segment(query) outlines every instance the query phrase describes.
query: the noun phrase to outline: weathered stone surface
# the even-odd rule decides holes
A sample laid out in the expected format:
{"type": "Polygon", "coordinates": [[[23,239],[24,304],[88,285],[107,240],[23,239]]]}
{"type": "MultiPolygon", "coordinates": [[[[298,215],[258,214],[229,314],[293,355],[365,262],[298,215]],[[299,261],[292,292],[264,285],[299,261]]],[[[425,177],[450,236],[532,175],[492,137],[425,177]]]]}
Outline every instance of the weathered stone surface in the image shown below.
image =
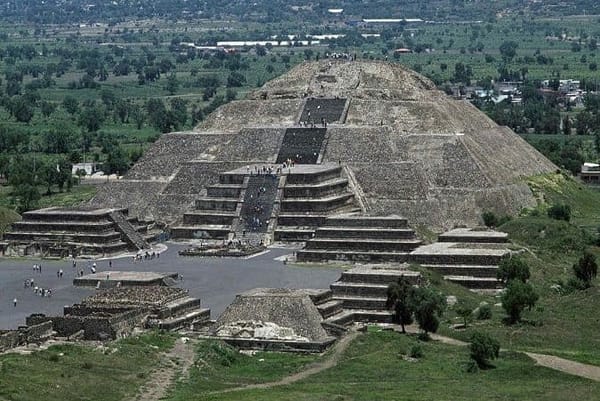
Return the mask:
{"type": "Polygon", "coordinates": [[[367,212],[374,215],[395,213],[405,216],[414,224],[421,224],[437,230],[446,229],[456,225],[475,225],[483,210],[491,210],[500,214],[517,212],[536,203],[533,195],[521,178],[557,170],[554,165],[508,128],[499,126],[469,103],[449,98],[424,77],[397,64],[384,62],[323,60],[300,65],[248,95],[246,99],[232,102],[217,109],[197,128],[197,132],[164,135],[121,182],[107,184],[91,203],[115,207],[128,207],[132,213],[170,223],[180,219],[183,212],[193,210],[193,198],[205,195],[207,186],[215,183],[220,172],[254,163],[274,164],[287,128],[297,127],[308,100],[316,105],[319,99],[346,99],[341,123],[329,124],[317,161],[341,163],[355,179],[353,187],[360,196],[367,212]]]}

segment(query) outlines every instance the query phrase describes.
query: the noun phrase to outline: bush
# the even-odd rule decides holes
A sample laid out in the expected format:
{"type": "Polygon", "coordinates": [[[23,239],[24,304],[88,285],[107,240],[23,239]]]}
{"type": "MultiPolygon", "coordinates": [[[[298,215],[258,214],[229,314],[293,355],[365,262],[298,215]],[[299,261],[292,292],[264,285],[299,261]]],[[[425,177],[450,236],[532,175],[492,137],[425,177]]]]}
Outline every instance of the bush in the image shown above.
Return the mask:
{"type": "Polygon", "coordinates": [[[538,296],[531,285],[522,282],[518,280],[511,280],[502,296],[502,306],[509,316],[509,323],[514,323],[520,321],[522,312],[527,307],[530,311],[538,299],[538,296]]]}
{"type": "Polygon", "coordinates": [[[508,283],[512,280],[518,280],[523,282],[527,282],[530,277],[530,271],[528,266],[519,256],[513,256],[508,258],[504,258],[500,263],[497,272],[497,278],[504,283],[508,283]]]}
{"type": "Polygon", "coordinates": [[[598,266],[594,255],[586,251],[582,257],[573,266],[573,270],[576,278],[583,283],[585,288],[589,288],[593,279],[597,276],[598,266]]]}
{"type": "Polygon", "coordinates": [[[483,212],[482,217],[484,224],[487,227],[496,227],[498,224],[498,219],[494,213],[490,211],[487,211],[483,212]]]}
{"type": "Polygon", "coordinates": [[[490,305],[486,303],[482,303],[477,310],[476,317],[477,320],[488,320],[492,318],[492,309],[490,305]]]}
{"type": "Polygon", "coordinates": [[[571,215],[571,209],[569,205],[565,204],[553,204],[548,210],[548,216],[553,219],[558,220],[570,221],[571,215]]]}
{"type": "Polygon", "coordinates": [[[83,362],[81,366],[84,369],[89,370],[93,368],[93,364],[91,362],[87,361],[85,362],[83,362]]]}
{"type": "Polygon", "coordinates": [[[458,316],[462,318],[463,319],[464,327],[467,328],[469,320],[470,321],[471,321],[473,310],[470,306],[462,304],[460,304],[455,310],[458,316]]]}
{"type": "Polygon", "coordinates": [[[499,355],[500,345],[497,340],[484,333],[478,332],[473,332],[470,341],[470,357],[476,363],[479,368],[484,369],[490,367],[490,360],[496,359],[499,355]]]}
{"type": "Polygon", "coordinates": [[[419,359],[423,357],[423,352],[422,348],[420,344],[415,344],[410,348],[409,352],[409,356],[412,358],[419,359]]]}

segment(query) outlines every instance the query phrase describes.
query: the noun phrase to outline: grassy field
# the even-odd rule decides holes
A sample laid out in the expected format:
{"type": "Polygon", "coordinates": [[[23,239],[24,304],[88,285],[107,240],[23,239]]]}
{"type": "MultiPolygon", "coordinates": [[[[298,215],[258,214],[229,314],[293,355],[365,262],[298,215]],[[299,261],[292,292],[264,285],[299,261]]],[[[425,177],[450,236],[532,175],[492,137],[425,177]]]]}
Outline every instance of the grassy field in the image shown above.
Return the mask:
{"type": "Polygon", "coordinates": [[[98,348],[79,345],[61,345],[53,346],[46,350],[27,355],[8,354],[0,356],[0,399],[15,401],[20,400],[89,400],[118,401],[134,394],[139,386],[143,383],[158,361],[159,351],[168,349],[173,346],[174,336],[152,332],[139,337],[118,341],[98,348]]]}
{"type": "MultiPolygon", "coordinates": [[[[368,333],[357,338],[345,353],[337,366],[293,384],[266,389],[241,391],[211,395],[203,394],[201,386],[192,398],[198,400],[308,400],[312,401],[325,400],[416,400],[533,400],[550,399],[555,400],[596,399],[600,384],[535,366],[532,360],[521,354],[504,351],[495,363],[495,368],[473,374],[464,372],[468,357],[467,348],[431,342],[423,343],[412,337],[373,328],[368,333]],[[416,361],[407,361],[404,357],[417,342],[422,349],[424,357],[416,361]]],[[[176,387],[170,399],[192,399],[180,397],[181,388],[189,384],[176,387]]],[[[260,380],[260,371],[254,370],[255,380],[260,380]]],[[[261,363],[254,362],[254,369],[261,363]]]]}

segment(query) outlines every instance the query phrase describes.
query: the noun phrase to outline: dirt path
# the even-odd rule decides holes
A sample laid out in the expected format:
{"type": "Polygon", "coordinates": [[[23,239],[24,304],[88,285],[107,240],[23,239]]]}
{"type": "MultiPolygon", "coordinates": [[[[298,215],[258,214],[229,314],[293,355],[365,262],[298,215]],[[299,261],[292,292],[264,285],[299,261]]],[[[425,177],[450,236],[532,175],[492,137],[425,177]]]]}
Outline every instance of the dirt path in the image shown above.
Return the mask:
{"type": "Polygon", "coordinates": [[[332,349],[332,352],[327,359],[313,363],[306,369],[291,375],[285,377],[278,381],[273,382],[247,385],[209,393],[210,394],[220,394],[246,390],[259,389],[266,389],[278,386],[288,385],[304,379],[316,374],[322,371],[336,366],[339,361],[341,356],[351,343],[360,333],[354,330],[338,340],[332,349]]]}
{"type": "Polygon", "coordinates": [[[554,356],[549,355],[526,352],[525,354],[534,360],[538,365],[546,367],[566,373],[582,377],[596,381],[600,381],[600,367],[592,365],[577,362],[554,356]]]}
{"type": "Polygon", "coordinates": [[[157,401],[166,396],[168,389],[177,377],[186,378],[190,367],[193,365],[195,357],[195,341],[183,337],[177,339],[174,346],[169,352],[162,355],[157,369],[152,372],[147,382],[139,389],[138,394],[132,399],[135,401],[157,401]]]}

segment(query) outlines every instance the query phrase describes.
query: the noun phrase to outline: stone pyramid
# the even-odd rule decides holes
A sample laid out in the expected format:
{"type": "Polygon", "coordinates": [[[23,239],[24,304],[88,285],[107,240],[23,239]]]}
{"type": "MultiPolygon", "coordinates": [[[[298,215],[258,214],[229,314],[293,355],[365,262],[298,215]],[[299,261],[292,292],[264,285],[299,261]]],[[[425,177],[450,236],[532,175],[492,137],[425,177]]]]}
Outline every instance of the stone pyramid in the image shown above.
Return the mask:
{"type": "Polygon", "coordinates": [[[499,126],[468,102],[449,98],[424,77],[398,64],[373,61],[322,60],[302,64],[250,94],[243,100],[234,101],[217,109],[193,131],[162,135],[123,179],[103,185],[91,203],[105,207],[128,207],[131,214],[171,224],[180,222],[184,213],[194,209],[196,199],[207,196],[207,188],[219,184],[219,173],[257,164],[276,164],[291,157],[302,163],[343,166],[343,173],[363,214],[374,215],[398,214],[408,218],[409,222],[438,230],[458,225],[476,225],[483,210],[514,214],[523,208],[535,205],[535,198],[522,178],[557,170],[556,166],[508,128],[499,126]]]}

